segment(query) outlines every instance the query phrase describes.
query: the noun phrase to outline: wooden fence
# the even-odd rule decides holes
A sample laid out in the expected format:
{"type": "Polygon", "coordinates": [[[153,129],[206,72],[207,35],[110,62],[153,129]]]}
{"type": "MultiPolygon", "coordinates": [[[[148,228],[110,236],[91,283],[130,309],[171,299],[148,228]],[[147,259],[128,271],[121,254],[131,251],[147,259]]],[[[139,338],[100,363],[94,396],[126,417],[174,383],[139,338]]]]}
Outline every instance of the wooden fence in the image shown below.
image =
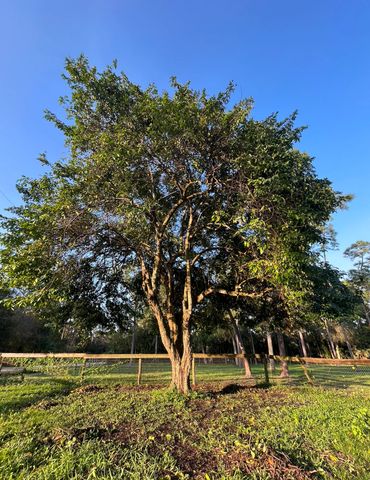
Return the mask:
{"type": "MultiPolygon", "coordinates": [[[[337,359],[289,356],[281,356],[261,354],[250,355],[238,354],[212,354],[194,353],[192,356],[192,384],[196,385],[196,359],[222,359],[226,360],[247,358],[249,360],[256,360],[262,363],[264,367],[264,375],[266,385],[270,383],[268,364],[269,360],[275,360],[281,362],[297,363],[301,366],[308,382],[314,383],[307,367],[309,365],[348,366],[356,368],[358,366],[370,366],[370,359],[337,359]]],[[[142,361],[146,359],[149,360],[156,360],[169,359],[169,354],[110,354],[106,353],[100,354],[76,353],[12,353],[4,352],[0,354],[0,375],[3,370],[3,364],[5,359],[23,359],[40,359],[44,358],[57,359],[79,359],[83,360],[83,368],[88,360],[130,360],[134,359],[138,360],[137,380],[137,384],[140,385],[142,376],[142,361]]]]}

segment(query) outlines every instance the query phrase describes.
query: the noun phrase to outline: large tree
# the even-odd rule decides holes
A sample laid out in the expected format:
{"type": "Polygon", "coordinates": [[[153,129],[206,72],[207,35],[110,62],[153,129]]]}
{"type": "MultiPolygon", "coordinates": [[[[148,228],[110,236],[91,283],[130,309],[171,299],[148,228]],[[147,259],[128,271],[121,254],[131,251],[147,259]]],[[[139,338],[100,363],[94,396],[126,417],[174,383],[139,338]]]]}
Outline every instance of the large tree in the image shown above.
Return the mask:
{"type": "Polygon", "coordinates": [[[5,230],[1,260],[6,283],[22,292],[19,302],[66,302],[57,285],[87,262],[98,277],[101,266],[133,276],[140,271],[144,294],[159,327],[160,335],[172,364],[172,383],[179,391],[188,392],[191,360],[191,318],[201,304],[216,295],[237,298],[267,298],[274,295],[293,300],[300,288],[299,269],[309,258],[312,244],[320,240],[323,226],[334,210],[343,204],[345,198],[334,192],[328,179],[317,179],[310,156],[296,149],[303,128],[294,127],[295,114],[280,122],[275,114],[260,122],[251,118],[252,101],[248,99],[231,106],[232,85],[218,95],[210,96],[172,80],[170,92],[159,92],[153,85],[143,89],[129,81],[125,75],[115,73],[115,64],[100,73],[83,57],[67,61],[65,77],[71,94],[60,99],[67,115],[63,120],[48,112],[47,117],[63,132],[68,150],[67,159],[50,164],[44,154],[39,159],[50,168],[48,172],[37,180],[23,179],[18,186],[24,201],[3,224],[5,230]]]}

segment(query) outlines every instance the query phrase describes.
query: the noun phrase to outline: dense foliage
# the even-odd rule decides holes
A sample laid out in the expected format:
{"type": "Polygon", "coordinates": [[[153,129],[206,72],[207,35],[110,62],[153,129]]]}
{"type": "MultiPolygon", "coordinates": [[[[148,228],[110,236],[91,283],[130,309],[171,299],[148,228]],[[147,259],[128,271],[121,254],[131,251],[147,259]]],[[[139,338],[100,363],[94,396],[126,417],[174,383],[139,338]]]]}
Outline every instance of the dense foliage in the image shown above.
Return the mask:
{"type": "Polygon", "coordinates": [[[174,385],[183,392],[189,388],[191,348],[190,336],[195,317],[208,301],[218,297],[282,306],[279,311],[288,317],[290,309],[298,304],[311,286],[306,271],[313,258],[312,246],[324,242],[324,226],[334,211],[344,205],[347,197],[333,191],[329,180],[317,178],[310,156],[295,148],[303,129],[295,126],[295,114],[280,122],[275,114],[259,122],[251,117],[252,103],[249,98],[231,106],[233,86],[213,97],[172,80],[170,92],[160,92],[152,85],[142,90],[124,75],[115,73],[114,65],[99,73],[83,56],[75,60],[67,60],[65,78],[71,94],[61,99],[67,118],[61,119],[48,111],[47,116],[63,133],[68,151],[67,159],[51,163],[43,154],[40,158],[49,171],[37,179],[23,178],[18,185],[24,204],[11,209],[11,216],[3,221],[1,261],[4,284],[16,293],[9,303],[31,307],[65,325],[72,320],[91,331],[98,326],[123,328],[132,324],[133,295],[143,296],[157,322],[162,342],[172,361],[174,385]]]}

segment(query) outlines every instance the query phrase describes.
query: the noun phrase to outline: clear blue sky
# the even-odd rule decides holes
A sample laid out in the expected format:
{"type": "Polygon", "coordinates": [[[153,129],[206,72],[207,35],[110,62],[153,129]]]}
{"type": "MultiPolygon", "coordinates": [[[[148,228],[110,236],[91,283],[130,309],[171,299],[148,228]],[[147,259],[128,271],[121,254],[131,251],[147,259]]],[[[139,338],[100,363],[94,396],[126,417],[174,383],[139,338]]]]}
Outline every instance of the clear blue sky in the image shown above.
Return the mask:
{"type": "Polygon", "coordinates": [[[154,82],[161,88],[167,87],[169,76],[175,75],[182,81],[190,80],[195,87],[205,87],[211,92],[223,89],[230,79],[237,83],[236,98],[251,96],[255,98],[255,116],[259,118],[277,110],[283,117],[295,109],[299,110],[299,123],[309,125],[300,147],[316,157],[315,163],[319,176],[327,176],[338,190],[356,195],[348,211],[337,214],[334,223],[341,249],[331,254],[332,262],[341,268],[349,267],[342,255],[343,249],[357,239],[370,240],[369,206],[370,201],[370,3],[366,0],[138,0],[65,0],[61,1],[29,0],[2,0],[0,4],[0,94],[1,98],[0,135],[1,140],[0,171],[0,212],[11,203],[20,203],[14,184],[21,175],[38,176],[42,170],[35,158],[45,150],[52,161],[65,155],[62,136],[43,117],[43,109],[58,111],[57,98],[67,92],[61,77],[65,57],[86,54],[92,63],[102,67],[116,57],[120,68],[134,81],[143,85],[154,82]]]}

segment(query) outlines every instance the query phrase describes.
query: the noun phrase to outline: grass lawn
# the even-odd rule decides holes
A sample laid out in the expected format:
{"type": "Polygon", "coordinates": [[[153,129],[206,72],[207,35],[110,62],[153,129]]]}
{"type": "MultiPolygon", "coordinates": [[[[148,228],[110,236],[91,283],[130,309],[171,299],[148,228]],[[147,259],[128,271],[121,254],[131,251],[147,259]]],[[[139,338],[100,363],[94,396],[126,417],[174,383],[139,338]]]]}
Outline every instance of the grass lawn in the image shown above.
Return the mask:
{"type": "MultiPolygon", "coordinates": [[[[361,378],[362,372],[352,372],[353,386],[340,379],[349,372],[336,371],[336,388],[301,385],[297,381],[302,374],[301,370],[292,370],[293,381],[286,385],[276,385],[269,388],[225,385],[242,379],[242,371],[232,365],[199,365],[197,372],[198,388],[186,399],[159,386],[169,379],[169,369],[167,365],[144,364],[142,388],[133,385],[136,379],[135,366],[117,365],[107,370],[87,369],[81,386],[79,376],[26,375],[24,383],[13,381],[0,386],[0,480],[115,479],[141,480],[200,479],[208,480],[245,479],[370,479],[370,390],[361,378]]],[[[318,371],[316,375],[335,377],[333,373],[318,371]]],[[[258,377],[264,372],[257,366],[254,370],[258,377]]]]}

